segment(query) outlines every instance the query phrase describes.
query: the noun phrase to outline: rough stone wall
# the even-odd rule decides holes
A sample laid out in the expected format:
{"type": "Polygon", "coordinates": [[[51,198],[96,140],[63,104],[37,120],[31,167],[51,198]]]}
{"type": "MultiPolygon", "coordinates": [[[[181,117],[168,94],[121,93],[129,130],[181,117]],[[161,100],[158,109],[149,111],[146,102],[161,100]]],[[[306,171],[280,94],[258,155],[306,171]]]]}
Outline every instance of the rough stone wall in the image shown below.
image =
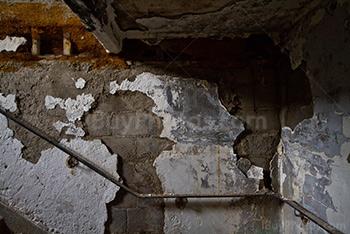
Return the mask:
{"type": "MultiPolygon", "coordinates": [[[[282,141],[283,149],[280,159],[281,170],[280,175],[282,194],[288,198],[296,200],[345,233],[350,232],[349,201],[349,152],[349,122],[350,102],[349,98],[350,86],[348,76],[349,66],[348,59],[350,53],[349,30],[350,3],[346,1],[339,1],[331,8],[321,9],[310,18],[305,19],[304,23],[295,28],[290,35],[292,39],[288,43],[292,56],[292,64],[299,64],[304,61],[311,85],[314,99],[314,113],[313,117],[305,120],[298,124],[295,129],[283,128],[282,133],[282,141]]],[[[290,208],[284,207],[283,212],[283,224],[285,233],[322,233],[325,232],[312,223],[303,225],[300,218],[296,217],[290,208]]]]}

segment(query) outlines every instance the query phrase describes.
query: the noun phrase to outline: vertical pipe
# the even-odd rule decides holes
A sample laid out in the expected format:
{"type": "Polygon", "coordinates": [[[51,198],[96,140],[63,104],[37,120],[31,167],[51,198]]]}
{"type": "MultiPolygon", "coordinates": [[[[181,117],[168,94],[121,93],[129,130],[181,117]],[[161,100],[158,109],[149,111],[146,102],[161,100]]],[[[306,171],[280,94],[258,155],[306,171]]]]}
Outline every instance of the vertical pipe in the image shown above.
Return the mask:
{"type": "Polygon", "coordinates": [[[67,56],[71,56],[72,54],[72,46],[70,38],[70,33],[68,32],[64,32],[63,37],[63,55],[67,56]]]}
{"type": "Polygon", "coordinates": [[[37,28],[32,28],[32,34],[31,32],[32,36],[32,44],[31,53],[34,55],[40,55],[40,44],[41,46],[39,31],[37,28]]]}

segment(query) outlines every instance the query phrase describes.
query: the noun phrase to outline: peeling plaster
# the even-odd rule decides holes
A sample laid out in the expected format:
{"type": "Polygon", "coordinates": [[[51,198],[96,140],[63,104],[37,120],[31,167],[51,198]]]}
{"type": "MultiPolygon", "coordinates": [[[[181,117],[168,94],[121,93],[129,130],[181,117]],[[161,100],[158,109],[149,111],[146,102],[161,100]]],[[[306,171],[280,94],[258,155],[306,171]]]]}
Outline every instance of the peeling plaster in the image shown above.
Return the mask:
{"type": "Polygon", "coordinates": [[[78,89],[83,89],[85,87],[86,83],[86,82],[83,78],[79,78],[75,83],[75,87],[78,89]]]}
{"type": "MultiPolygon", "coordinates": [[[[340,1],[331,9],[329,4],[323,6],[326,13],[321,21],[322,12],[316,13],[315,18],[307,19],[298,25],[289,35],[291,39],[287,44],[299,43],[301,37],[307,39],[303,44],[303,54],[307,71],[313,84],[311,87],[314,101],[314,116],[299,123],[294,132],[284,128],[281,134],[284,151],[281,157],[281,172],[285,177],[281,184],[283,190],[282,195],[290,199],[294,199],[346,234],[350,232],[349,198],[350,196],[349,166],[348,159],[350,150],[349,107],[349,83],[347,79],[349,64],[345,62],[349,56],[349,37],[347,25],[350,4],[346,1],[340,1]],[[342,4],[346,2],[347,6],[342,4]]],[[[294,213],[283,207],[284,230],[290,233],[323,233],[316,225],[300,225],[300,219],[295,217],[294,213]]]]}
{"type": "Polygon", "coordinates": [[[255,166],[256,165],[252,165],[250,169],[247,172],[247,177],[252,179],[256,179],[263,180],[263,168],[255,166]]]}
{"type": "Polygon", "coordinates": [[[82,95],[78,95],[75,99],[67,98],[69,99],[64,100],[60,98],[56,98],[48,95],[45,99],[45,104],[46,108],[50,110],[55,108],[57,104],[58,105],[64,110],[66,110],[66,115],[69,121],[73,122],[77,120],[81,120],[82,115],[91,108],[91,104],[95,101],[91,94],[85,94],[83,93],[82,95]]]}
{"type": "Polygon", "coordinates": [[[5,36],[7,37],[3,40],[0,40],[0,52],[5,51],[11,51],[15,52],[18,48],[19,46],[23,45],[28,41],[23,37],[13,37],[5,36]]]}
{"type": "MultiPolygon", "coordinates": [[[[22,212],[30,219],[38,224],[47,228],[50,232],[69,233],[104,233],[104,224],[107,219],[107,214],[106,203],[113,200],[119,188],[80,163],[75,169],[69,169],[66,165],[67,155],[57,148],[53,148],[42,151],[42,156],[37,164],[33,164],[22,158],[21,150],[23,147],[22,143],[13,137],[13,132],[9,129],[6,116],[0,115],[0,163],[0,200],[22,212]]],[[[106,147],[100,140],[86,141],[79,139],[69,140],[63,139],[61,143],[83,155],[106,170],[118,179],[117,168],[117,155],[111,155],[106,147]]],[[[14,95],[7,95],[7,101],[3,107],[12,111],[16,111],[16,105],[14,101],[14,95]]]]}
{"type": "MultiPolygon", "coordinates": [[[[289,198],[294,199],[313,211],[318,214],[321,218],[325,219],[327,218],[326,211],[328,208],[334,210],[333,200],[327,191],[327,187],[332,183],[331,177],[333,160],[332,160],[323,152],[314,151],[310,148],[302,144],[294,138],[290,138],[291,134],[291,129],[286,127],[282,128],[282,134],[284,160],[282,163],[282,168],[284,180],[282,180],[283,194],[289,198]],[[288,180],[284,179],[287,177],[291,178],[288,180]]],[[[307,122],[303,121],[296,127],[300,127],[307,122]]]]}
{"type": "Polygon", "coordinates": [[[95,101],[91,94],[86,95],[83,93],[82,95],[78,95],[75,100],[70,98],[64,100],[60,98],[55,98],[51,96],[45,96],[45,104],[46,108],[50,110],[54,109],[57,105],[64,110],[66,110],[66,116],[70,123],[66,123],[59,121],[55,122],[53,125],[58,132],[61,132],[64,127],[67,127],[66,134],[69,135],[74,135],[78,137],[81,137],[85,135],[85,133],[83,129],[75,125],[75,120],[80,120],[84,113],[88,111],[91,107],[92,103],[95,101]]]}
{"type": "MultiPolygon", "coordinates": [[[[48,228],[49,232],[70,233],[75,233],[79,232],[90,233],[104,233],[104,224],[107,219],[107,214],[106,203],[113,200],[119,188],[103,178],[83,165],[79,164],[73,171],[65,165],[68,155],[56,148],[46,150],[42,152],[42,156],[37,164],[32,164],[21,157],[21,149],[23,145],[15,139],[9,137],[3,139],[0,149],[3,153],[1,160],[1,167],[6,169],[1,170],[1,200],[27,215],[31,220],[48,228]]],[[[117,159],[116,155],[111,155],[101,141],[97,140],[90,142],[78,139],[68,141],[64,139],[61,143],[86,156],[91,160],[105,168],[111,173],[118,178],[116,171],[117,159]]],[[[4,117],[1,115],[1,122],[4,123],[4,117]]]]}
{"type": "Polygon", "coordinates": [[[15,96],[16,95],[10,94],[5,97],[4,97],[2,93],[0,93],[0,104],[2,107],[3,108],[10,111],[11,112],[15,112],[17,109],[17,105],[15,101],[15,96]]]}
{"type": "MultiPolygon", "coordinates": [[[[163,151],[154,163],[165,193],[252,193],[258,191],[260,181],[262,177],[260,168],[252,168],[252,178],[247,178],[236,166],[237,159],[232,147],[236,138],[244,129],[242,122],[235,117],[230,115],[220,102],[216,86],[198,80],[156,75],[149,73],[142,73],[133,81],[125,80],[119,85],[116,81],[110,82],[110,93],[114,94],[118,91],[138,91],[144,93],[154,101],[155,105],[152,110],[157,115],[163,119],[163,130],[160,136],[170,139],[176,143],[171,150],[163,151]]],[[[237,229],[237,227],[244,218],[241,214],[243,211],[231,214],[229,204],[231,199],[216,199],[209,201],[217,207],[215,209],[207,208],[205,204],[208,200],[191,199],[188,204],[191,208],[183,210],[174,209],[168,202],[165,209],[165,224],[164,229],[165,233],[186,232],[200,232],[211,233],[237,229]],[[225,223],[224,220],[232,220],[225,223]]],[[[169,203],[173,199],[167,199],[169,203]]]]}
{"type": "Polygon", "coordinates": [[[53,124],[53,125],[57,131],[61,133],[63,128],[66,127],[67,127],[67,129],[65,133],[68,135],[73,135],[79,137],[81,137],[85,135],[85,131],[81,128],[80,127],[76,127],[73,123],[66,123],[59,121],[58,121],[53,124]]]}
{"type": "MultiPolygon", "coordinates": [[[[349,229],[350,225],[349,217],[350,205],[347,194],[349,194],[350,186],[349,180],[350,176],[349,164],[347,161],[347,157],[337,156],[333,158],[334,162],[332,165],[332,170],[337,170],[342,172],[342,176],[332,176],[332,185],[326,190],[332,198],[336,212],[334,210],[328,209],[327,212],[328,221],[338,227],[339,229],[344,231],[349,229]],[[342,210],[346,212],[342,212],[342,210]]],[[[347,141],[347,153],[350,153],[350,146],[349,148],[350,143],[347,141]]]]}

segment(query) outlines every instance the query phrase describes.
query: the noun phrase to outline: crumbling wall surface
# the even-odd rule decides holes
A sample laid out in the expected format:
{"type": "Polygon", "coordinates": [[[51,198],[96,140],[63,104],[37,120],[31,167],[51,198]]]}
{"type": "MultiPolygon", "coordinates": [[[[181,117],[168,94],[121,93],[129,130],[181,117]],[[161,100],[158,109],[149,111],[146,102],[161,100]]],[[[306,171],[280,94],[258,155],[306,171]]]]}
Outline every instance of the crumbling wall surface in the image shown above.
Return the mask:
{"type": "Polygon", "coordinates": [[[204,1],[188,2],[182,3],[186,1],[175,2],[166,0],[158,1],[141,1],[137,0],[110,1],[98,0],[87,2],[79,0],[66,0],[66,2],[71,8],[91,30],[107,50],[112,53],[119,53],[122,48],[122,40],[126,38],[131,39],[144,39],[150,43],[168,38],[229,37],[246,37],[252,34],[256,34],[268,32],[274,33],[290,29],[296,23],[303,17],[316,9],[322,4],[329,4],[332,0],[302,0],[280,1],[276,0],[260,1],[235,1],[219,0],[214,3],[208,3],[204,1]]]}
{"type": "MultiPolygon", "coordinates": [[[[50,145],[44,144],[42,140],[34,138],[32,134],[7,121],[5,117],[1,115],[1,148],[0,169],[1,187],[0,197],[1,201],[24,213],[26,217],[41,225],[50,232],[69,233],[85,232],[104,233],[107,211],[106,204],[113,200],[119,188],[81,164],[75,165],[70,165],[67,155],[50,145]],[[7,128],[9,123],[11,129],[7,128]],[[24,151],[25,148],[30,150],[24,151]]],[[[111,154],[107,147],[98,139],[81,139],[85,133],[79,120],[91,107],[97,97],[93,91],[99,87],[91,82],[94,88],[82,90],[76,88],[75,83],[81,75],[86,74],[83,65],[78,68],[79,72],[73,72],[74,68],[67,66],[68,62],[42,62],[31,68],[22,68],[18,73],[8,72],[1,73],[1,91],[5,93],[0,95],[0,102],[3,108],[10,110],[19,117],[59,140],[63,144],[86,157],[107,170],[117,178],[117,155],[111,154]],[[59,132],[60,123],[65,131],[59,132]],[[51,97],[51,103],[47,101],[45,97],[51,97]],[[49,110],[54,108],[57,103],[55,110],[49,110]]],[[[85,68],[90,66],[85,64],[85,68]]]]}
{"type": "MultiPolygon", "coordinates": [[[[154,101],[155,105],[152,110],[157,115],[162,118],[164,127],[160,136],[168,138],[175,143],[171,150],[164,150],[154,163],[165,193],[183,193],[192,194],[215,193],[253,193],[259,190],[259,182],[263,179],[262,168],[252,166],[248,172],[251,176],[247,178],[236,166],[237,159],[232,147],[237,136],[244,130],[242,122],[235,117],[230,115],[220,103],[216,86],[205,81],[155,75],[151,73],[143,73],[132,81],[126,80],[121,83],[111,82],[109,91],[113,94],[123,91],[138,91],[144,93],[154,101]]],[[[265,230],[264,221],[271,226],[276,218],[272,217],[278,206],[271,200],[265,199],[264,204],[259,204],[263,200],[229,199],[190,199],[184,208],[176,207],[173,199],[168,199],[166,203],[164,233],[187,233],[192,232],[215,233],[242,232],[252,230],[265,230]],[[271,218],[260,213],[261,209],[271,214],[271,218]],[[270,203],[270,207],[264,206],[270,203]]],[[[275,232],[279,229],[275,224],[275,232]]]]}
{"type": "MultiPolygon", "coordinates": [[[[124,92],[120,95],[109,95],[109,81],[114,80],[121,81],[140,72],[126,69],[106,69],[96,70],[94,64],[65,61],[52,61],[42,60],[33,63],[32,67],[22,67],[16,72],[0,72],[0,89],[4,94],[0,98],[0,102],[6,107],[11,108],[10,102],[16,101],[18,109],[13,111],[16,116],[32,125],[61,142],[67,142],[68,146],[85,156],[101,155],[91,160],[97,162],[103,159],[104,155],[109,157],[108,165],[113,166],[113,171],[122,174],[123,183],[141,192],[148,193],[162,193],[162,189],[155,169],[152,165],[155,159],[163,149],[171,146],[172,142],[159,136],[163,125],[161,119],[150,111],[154,104],[152,100],[145,95],[137,92],[124,92]],[[92,148],[102,152],[88,150],[92,148]],[[116,163],[117,157],[118,153],[118,168],[116,163]]],[[[43,184],[30,191],[29,186],[37,180],[30,174],[21,174],[22,167],[48,171],[45,176],[62,182],[58,187],[67,184],[63,191],[73,193],[66,200],[82,207],[90,206],[92,209],[81,210],[71,207],[71,211],[83,216],[88,212],[97,233],[103,232],[107,219],[107,231],[113,233],[137,232],[146,231],[157,233],[162,233],[164,221],[164,204],[162,200],[158,201],[146,202],[119,191],[115,201],[113,199],[118,189],[115,185],[112,189],[107,182],[103,187],[98,175],[92,174],[79,165],[71,171],[74,175],[69,174],[70,170],[64,165],[68,156],[63,156],[39,138],[10,121],[9,126],[15,138],[21,142],[22,148],[8,149],[10,157],[17,157],[22,164],[11,164],[11,170],[28,185],[22,187],[17,201],[13,202],[7,190],[16,191],[12,189],[16,180],[8,180],[9,174],[2,176],[5,182],[2,187],[6,191],[8,199],[0,198],[6,203],[16,208],[27,212],[30,219],[35,211],[28,208],[40,204],[33,202],[33,198],[41,201],[33,191],[44,189],[48,197],[51,192],[47,192],[46,187],[55,186],[51,179],[41,180],[43,184]],[[76,189],[73,185],[80,182],[90,184],[91,189],[99,190],[98,194],[87,189],[91,194],[91,198],[84,198],[84,188],[76,189]],[[88,203],[97,204],[90,201],[94,196],[94,201],[99,202],[98,207],[93,207],[88,203]],[[81,169],[84,176],[87,171],[91,179],[79,175],[81,169]],[[28,203],[15,204],[26,199],[28,203]],[[112,201],[106,209],[106,203],[112,201]],[[94,212],[99,217],[92,217],[94,212]],[[106,197],[98,197],[104,193],[106,197]],[[15,149],[20,152],[15,155],[15,149]],[[28,200],[29,196],[34,197],[28,200]]],[[[76,226],[73,222],[66,222],[58,215],[55,220],[67,226],[53,225],[46,219],[42,219],[43,226],[55,226],[59,232],[73,233],[75,229],[85,219],[78,219],[76,226]]],[[[53,203],[57,198],[53,197],[49,202],[53,203]]],[[[36,221],[41,221],[41,215],[36,221]]]]}
{"type": "MultiPolygon", "coordinates": [[[[13,137],[13,131],[9,129],[7,120],[2,114],[0,117],[1,142],[0,146],[1,154],[0,163],[1,187],[0,200],[22,212],[35,222],[42,225],[51,232],[70,233],[81,231],[86,232],[103,233],[104,228],[104,224],[107,219],[106,207],[105,204],[111,201],[114,197],[118,188],[112,183],[107,181],[82,165],[76,165],[75,168],[70,169],[66,167],[67,155],[61,151],[55,148],[45,150],[41,152],[42,156],[37,164],[33,164],[22,158],[22,152],[23,144],[13,137]],[[94,210],[94,212],[86,212],[86,210],[94,210]]],[[[72,140],[62,140],[61,143],[81,154],[86,155],[89,160],[93,161],[103,167],[118,178],[116,171],[117,164],[116,159],[116,155],[111,155],[108,150],[99,140],[91,141],[85,141],[81,139],[74,139],[72,140]]],[[[1,100],[2,107],[13,112],[18,108],[15,102],[14,95],[8,95],[6,98],[2,97],[1,100]]]]}
{"type": "MultiPolygon", "coordinates": [[[[291,50],[297,50],[302,49],[297,58],[305,61],[314,99],[314,116],[299,123],[294,130],[286,127],[282,129],[283,152],[280,158],[281,172],[280,170],[281,189],[283,195],[300,203],[334,226],[346,233],[350,232],[349,200],[350,194],[349,170],[350,142],[349,125],[350,101],[349,97],[350,89],[350,83],[348,78],[350,47],[349,41],[350,37],[349,21],[350,13],[350,3],[346,1],[339,1],[332,9],[322,9],[302,25],[297,27],[292,34],[292,39],[289,43],[291,50]],[[303,44],[293,47],[300,42],[303,44]]],[[[284,218],[283,223],[285,233],[322,233],[323,231],[310,222],[305,225],[294,214],[289,208],[283,208],[283,214],[284,218]]],[[[295,63],[295,57],[291,56],[295,63]]]]}

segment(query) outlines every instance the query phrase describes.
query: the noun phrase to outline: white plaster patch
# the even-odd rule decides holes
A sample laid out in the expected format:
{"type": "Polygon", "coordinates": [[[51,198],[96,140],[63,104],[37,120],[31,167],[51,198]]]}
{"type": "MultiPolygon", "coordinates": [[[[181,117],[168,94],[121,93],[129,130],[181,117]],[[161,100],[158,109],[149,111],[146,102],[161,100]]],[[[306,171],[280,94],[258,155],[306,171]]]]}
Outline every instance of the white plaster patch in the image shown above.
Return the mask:
{"type": "Polygon", "coordinates": [[[82,119],[81,118],[85,111],[86,112],[91,108],[91,104],[95,101],[92,95],[90,94],[85,94],[83,93],[82,95],[78,95],[75,99],[67,98],[69,99],[64,100],[60,98],[55,98],[51,96],[46,96],[45,99],[45,105],[47,109],[54,109],[58,104],[62,109],[66,110],[66,115],[69,121],[72,122],[82,119]]]}
{"type": "Polygon", "coordinates": [[[54,109],[58,105],[62,109],[66,110],[66,116],[70,123],[65,123],[58,121],[53,124],[57,131],[61,132],[63,127],[68,127],[66,134],[70,135],[74,135],[80,137],[86,135],[82,128],[76,126],[75,123],[76,120],[80,120],[84,113],[88,111],[91,107],[91,104],[95,101],[91,94],[87,94],[87,95],[83,93],[82,95],[78,95],[75,99],[67,98],[69,99],[64,100],[60,98],[56,98],[51,96],[45,96],[45,104],[46,108],[50,110],[54,109]]]}
{"type": "MultiPolygon", "coordinates": [[[[0,200],[12,207],[22,212],[31,220],[47,228],[50,232],[67,233],[104,233],[104,225],[107,219],[106,203],[113,200],[119,187],[108,181],[80,163],[75,169],[70,169],[65,165],[68,155],[56,148],[49,149],[42,152],[42,156],[37,164],[33,164],[23,159],[21,151],[23,147],[22,143],[13,137],[13,131],[9,129],[6,116],[0,115],[0,169],[0,200]]],[[[118,180],[117,167],[117,155],[111,155],[107,148],[100,140],[86,141],[80,139],[68,140],[64,139],[60,142],[106,170],[118,180]]],[[[5,98],[0,93],[0,103],[2,107],[11,111],[16,111],[15,95],[10,94],[5,98]]],[[[67,124],[57,121],[54,125],[59,131],[64,127],[69,127],[67,132],[77,130],[73,124],[67,124]]]]}
{"type": "Polygon", "coordinates": [[[86,82],[83,78],[79,78],[75,83],[75,87],[78,89],[83,89],[85,87],[86,83],[86,82]]]}
{"type": "MultiPolygon", "coordinates": [[[[1,154],[0,161],[0,199],[4,202],[27,215],[29,219],[48,228],[49,232],[70,233],[104,233],[104,224],[107,219],[107,213],[106,204],[114,199],[115,195],[119,188],[113,184],[81,164],[72,170],[65,166],[68,155],[56,148],[49,149],[42,152],[42,156],[37,164],[33,164],[22,158],[21,151],[23,145],[17,140],[12,138],[13,133],[7,126],[7,120],[4,116],[0,115],[0,150],[1,154]]],[[[100,140],[86,141],[79,139],[69,141],[63,139],[61,143],[81,154],[107,170],[117,178],[117,156],[109,153],[107,148],[102,144],[100,140]]]]}
{"type": "Polygon", "coordinates": [[[346,137],[350,138],[350,116],[347,116],[343,117],[343,133],[346,137]]]}
{"type": "Polygon", "coordinates": [[[0,93],[0,105],[6,110],[10,110],[8,111],[13,112],[17,110],[17,105],[15,101],[15,95],[11,94],[10,94],[5,97],[4,97],[2,93],[0,93]]]}
{"type": "Polygon", "coordinates": [[[138,91],[144,93],[154,101],[156,106],[151,110],[157,115],[163,119],[164,127],[160,136],[165,137],[178,142],[190,142],[203,141],[207,143],[218,142],[224,145],[230,145],[242,130],[244,130],[243,123],[235,117],[230,115],[222,105],[219,99],[216,86],[212,85],[207,87],[197,80],[165,76],[157,76],[150,73],[141,73],[134,81],[124,80],[120,86],[116,81],[110,82],[110,93],[114,94],[118,91],[138,91]],[[202,106],[197,102],[203,102],[202,106]]]}
{"type": "MultiPolygon", "coordinates": [[[[348,233],[350,226],[350,205],[349,201],[350,193],[350,180],[349,182],[350,174],[350,165],[347,161],[347,157],[335,156],[333,159],[334,163],[331,165],[332,169],[337,171],[342,176],[332,176],[332,183],[327,189],[327,191],[332,198],[336,211],[332,209],[327,209],[327,215],[328,221],[340,230],[344,232],[344,233],[348,233]]],[[[346,142],[348,148],[350,142],[346,142]]]]}
{"type": "Polygon", "coordinates": [[[23,37],[13,37],[5,36],[7,37],[3,40],[0,40],[0,52],[5,51],[11,51],[15,52],[18,48],[19,46],[23,45],[28,41],[23,37]]]}
{"type": "Polygon", "coordinates": [[[263,169],[262,167],[258,167],[254,165],[252,165],[248,171],[247,170],[247,174],[246,172],[248,178],[262,180],[263,178],[263,169]]]}
{"type": "MultiPolygon", "coordinates": [[[[230,115],[220,102],[216,86],[212,84],[203,85],[202,81],[165,76],[159,76],[149,73],[142,73],[133,81],[125,80],[119,85],[116,81],[110,82],[110,93],[114,94],[118,91],[138,91],[144,93],[154,101],[155,105],[152,110],[157,115],[162,118],[164,127],[160,136],[168,138],[176,143],[171,150],[163,151],[154,163],[158,175],[165,193],[185,193],[189,194],[212,193],[254,193],[259,189],[260,174],[253,178],[246,178],[236,165],[236,156],[233,152],[232,146],[236,138],[244,129],[242,122],[235,117],[230,115]]],[[[191,207],[181,211],[171,206],[172,202],[171,198],[165,209],[165,224],[164,229],[165,233],[225,233],[236,229],[241,221],[240,212],[230,212],[229,201],[232,199],[211,199],[210,201],[216,209],[207,208],[205,204],[206,199],[193,199],[189,201],[191,207]]]]}
{"type": "Polygon", "coordinates": [[[344,142],[341,146],[340,152],[341,156],[343,156],[346,160],[349,157],[350,153],[350,141],[346,141],[348,142],[344,142]]]}
{"type": "Polygon", "coordinates": [[[85,134],[84,130],[82,128],[78,127],[77,127],[72,123],[66,123],[59,121],[58,121],[53,124],[53,125],[58,132],[61,132],[64,127],[67,127],[67,129],[65,133],[68,135],[74,135],[80,137],[84,136],[85,134]]]}

